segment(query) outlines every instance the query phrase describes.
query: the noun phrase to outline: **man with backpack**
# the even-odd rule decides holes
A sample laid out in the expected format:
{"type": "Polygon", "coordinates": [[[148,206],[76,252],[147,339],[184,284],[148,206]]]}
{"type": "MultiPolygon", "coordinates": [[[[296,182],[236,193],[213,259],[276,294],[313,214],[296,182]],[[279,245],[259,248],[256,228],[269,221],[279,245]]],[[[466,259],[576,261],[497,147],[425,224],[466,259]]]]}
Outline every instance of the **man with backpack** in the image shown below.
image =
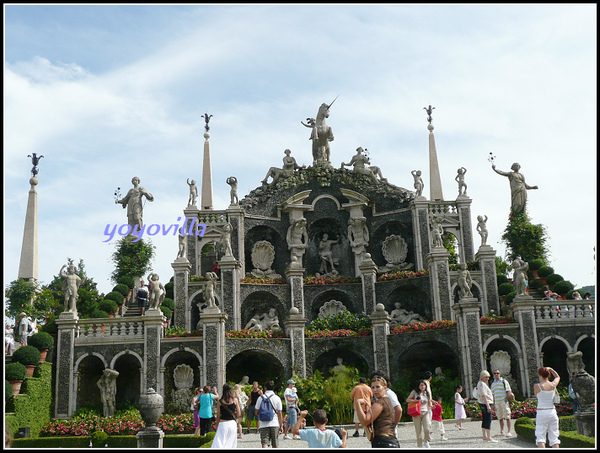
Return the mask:
{"type": "Polygon", "coordinates": [[[259,431],[262,448],[268,448],[269,443],[273,449],[278,447],[278,434],[283,433],[282,400],[273,391],[274,386],[273,381],[269,381],[264,384],[265,393],[256,400],[255,412],[260,422],[260,426],[259,431]]]}
{"type": "Polygon", "coordinates": [[[510,402],[513,398],[512,390],[509,383],[501,376],[501,372],[497,369],[493,371],[494,379],[490,387],[494,396],[494,407],[497,419],[499,420],[500,430],[499,436],[512,437],[511,430],[511,417],[510,402]],[[506,434],[504,431],[504,420],[506,420],[507,428],[506,434]]]}
{"type": "Polygon", "coordinates": [[[137,298],[138,306],[140,310],[140,316],[143,316],[148,303],[148,290],[143,281],[141,281],[140,286],[137,291],[137,298]]]}

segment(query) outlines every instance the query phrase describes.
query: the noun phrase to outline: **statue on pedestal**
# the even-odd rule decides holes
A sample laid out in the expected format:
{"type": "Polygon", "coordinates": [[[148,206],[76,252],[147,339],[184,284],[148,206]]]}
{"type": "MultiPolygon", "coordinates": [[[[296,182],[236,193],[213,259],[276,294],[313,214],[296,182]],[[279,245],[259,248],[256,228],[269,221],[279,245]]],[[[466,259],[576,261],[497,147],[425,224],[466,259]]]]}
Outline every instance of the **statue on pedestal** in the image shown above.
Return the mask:
{"type": "Polygon", "coordinates": [[[466,263],[461,263],[460,266],[459,274],[457,283],[459,288],[459,295],[460,299],[472,298],[473,296],[471,290],[473,282],[469,271],[468,271],[466,263]]]}
{"type": "Polygon", "coordinates": [[[504,172],[496,169],[495,164],[492,163],[492,169],[497,173],[508,178],[510,183],[511,193],[511,210],[513,214],[517,214],[523,212],[525,208],[527,198],[527,194],[526,190],[531,190],[538,189],[538,186],[530,186],[525,182],[525,178],[523,174],[519,173],[520,167],[519,163],[514,163],[511,167],[512,172],[504,172]]]}
{"type": "Polygon", "coordinates": [[[149,300],[149,309],[159,309],[163,302],[165,297],[166,293],[165,289],[163,285],[159,280],[159,275],[155,273],[148,275],[149,286],[151,285],[149,300]]]}
{"type": "Polygon", "coordinates": [[[516,256],[518,257],[513,261],[512,266],[514,270],[513,281],[513,285],[517,295],[527,295],[526,273],[529,267],[528,263],[523,261],[520,256],[516,256]]]}
{"type": "Polygon", "coordinates": [[[488,219],[487,215],[481,216],[481,215],[477,217],[478,223],[476,227],[477,230],[481,237],[481,246],[482,246],[486,245],[488,234],[487,226],[486,223],[488,219]]]}
{"type": "Polygon", "coordinates": [[[291,252],[291,255],[296,257],[300,263],[305,250],[308,246],[308,240],[309,240],[306,227],[307,223],[305,218],[292,220],[292,221],[288,229],[286,236],[288,247],[291,252]]]}
{"type": "Polygon", "coordinates": [[[189,192],[188,206],[196,206],[196,202],[198,195],[198,189],[196,185],[196,181],[194,180],[190,181],[188,177],[187,182],[187,183],[189,187],[189,192]]]}
{"type": "Polygon", "coordinates": [[[141,231],[143,223],[143,211],[142,198],[144,197],[151,202],[154,201],[153,195],[140,185],[140,180],[136,175],[131,181],[134,187],[128,191],[126,196],[119,200],[115,200],[115,204],[122,204],[123,208],[127,208],[128,224],[132,227],[132,231],[141,231]]]}
{"type": "Polygon", "coordinates": [[[237,178],[233,176],[231,176],[226,179],[226,183],[231,186],[230,193],[230,205],[237,205],[239,204],[239,200],[237,192],[238,184],[237,178]]]}
{"type": "Polygon", "coordinates": [[[330,160],[330,149],[329,142],[334,140],[334,136],[331,127],[327,125],[325,120],[329,117],[331,107],[337,98],[329,104],[324,103],[319,107],[316,119],[312,118],[307,118],[308,125],[301,121],[304,126],[311,129],[311,134],[310,139],[312,141],[313,166],[324,165],[331,165],[330,160]]]}
{"type": "Polygon", "coordinates": [[[85,280],[81,278],[77,275],[75,266],[72,264],[68,266],[68,272],[64,272],[68,265],[63,265],[59,273],[60,276],[64,278],[64,280],[61,288],[64,294],[65,312],[70,312],[77,313],[76,303],[78,298],[78,289],[85,280]]]}
{"type": "Polygon", "coordinates": [[[116,404],[116,397],[117,389],[116,380],[119,375],[119,372],[110,369],[106,369],[103,371],[103,375],[97,382],[97,386],[99,387],[101,394],[101,398],[103,405],[103,414],[105,418],[109,418],[114,415],[116,404]]]}
{"type": "Polygon", "coordinates": [[[455,180],[458,184],[458,195],[460,196],[464,195],[466,196],[467,185],[466,185],[464,176],[466,172],[467,171],[465,167],[460,167],[457,171],[457,175],[455,179],[455,180]]]}
{"type": "Polygon", "coordinates": [[[423,190],[424,186],[424,183],[421,177],[422,172],[419,170],[414,170],[410,173],[413,175],[414,181],[414,187],[416,191],[415,197],[421,197],[422,195],[423,190]]]}
{"type": "Polygon", "coordinates": [[[382,173],[380,168],[376,166],[370,166],[370,160],[368,154],[368,150],[358,147],[356,150],[356,154],[352,157],[349,163],[341,163],[341,168],[344,168],[344,166],[353,166],[353,171],[362,174],[369,176],[374,182],[378,182],[378,176],[380,181],[387,182],[387,179],[383,177],[382,173]]]}

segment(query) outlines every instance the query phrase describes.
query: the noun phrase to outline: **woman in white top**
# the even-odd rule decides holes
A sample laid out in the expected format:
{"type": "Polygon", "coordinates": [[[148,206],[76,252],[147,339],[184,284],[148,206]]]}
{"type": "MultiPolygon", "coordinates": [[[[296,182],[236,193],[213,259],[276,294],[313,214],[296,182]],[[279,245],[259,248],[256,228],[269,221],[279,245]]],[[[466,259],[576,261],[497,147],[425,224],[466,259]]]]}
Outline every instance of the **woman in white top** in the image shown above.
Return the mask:
{"type": "Polygon", "coordinates": [[[559,448],[560,442],[558,438],[559,432],[559,422],[556,410],[553,401],[556,387],[560,381],[560,377],[556,371],[549,367],[540,367],[538,373],[540,383],[534,385],[534,392],[538,400],[537,409],[535,435],[538,448],[545,448],[547,434],[549,443],[552,448],[559,448]],[[550,375],[554,376],[553,380],[549,381],[550,375]]]}
{"type": "Polygon", "coordinates": [[[411,391],[406,401],[408,403],[415,403],[419,401],[421,402],[421,410],[420,415],[412,417],[415,428],[417,440],[417,446],[421,449],[424,438],[426,448],[430,448],[429,443],[430,432],[429,427],[431,422],[430,415],[430,409],[433,405],[432,397],[427,389],[427,382],[424,380],[420,380],[416,388],[411,391]],[[423,438],[421,438],[421,433],[423,430],[423,438]]]}
{"type": "Polygon", "coordinates": [[[490,387],[488,385],[490,374],[487,370],[483,370],[480,375],[480,379],[477,385],[478,396],[478,400],[482,415],[482,426],[483,440],[489,442],[499,442],[491,437],[491,432],[492,411],[491,406],[494,401],[493,394],[490,387]]]}

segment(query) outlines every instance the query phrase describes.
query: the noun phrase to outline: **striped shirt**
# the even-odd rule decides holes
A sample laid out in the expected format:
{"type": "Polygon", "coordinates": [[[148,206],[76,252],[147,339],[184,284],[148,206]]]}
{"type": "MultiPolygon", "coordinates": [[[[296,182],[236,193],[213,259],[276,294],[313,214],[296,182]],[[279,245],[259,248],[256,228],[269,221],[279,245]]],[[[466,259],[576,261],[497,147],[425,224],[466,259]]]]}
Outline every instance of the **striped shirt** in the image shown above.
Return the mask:
{"type": "Polygon", "coordinates": [[[503,403],[506,399],[507,392],[511,390],[510,384],[505,379],[501,377],[500,380],[494,379],[490,387],[494,396],[494,403],[503,403]]]}

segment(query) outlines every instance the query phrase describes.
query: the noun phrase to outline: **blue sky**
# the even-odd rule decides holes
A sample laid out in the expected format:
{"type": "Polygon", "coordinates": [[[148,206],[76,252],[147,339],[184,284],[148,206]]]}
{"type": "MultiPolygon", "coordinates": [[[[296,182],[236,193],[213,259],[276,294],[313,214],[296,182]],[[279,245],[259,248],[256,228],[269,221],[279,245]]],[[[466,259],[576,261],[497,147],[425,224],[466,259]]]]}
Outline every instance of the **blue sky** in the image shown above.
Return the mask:
{"type": "MultiPolygon", "coordinates": [[[[145,206],[144,222],[171,225],[182,214],[188,200],[187,178],[201,180],[204,124],[203,113],[212,114],[210,136],[215,209],[225,209],[229,203],[228,175],[238,177],[240,198],[260,184],[270,166],[279,166],[287,147],[300,164],[311,165],[310,131],[299,122],[315,115],[320,104],[337,98],[328,121],[336,136],[330,152],[335,166],[349,159],[359,145],[370,150],[372,164],[380,166],[391,184],[413,190],[411,170],[422,169],[428,197],[428,136],[425,106],[434,105],[433,123],[445,200],[454,200],[459,192],[454,178],[458,167],[466,167],[467,194],[472,198],[473,229],[478,215],[488,215],[489,242],[502,257],[505,247],[499,242],[511,207],[508,180],[492,172],[487,157],[494,153],[498,168],[507,172],[513,162],[519,162],[528,183],[540,188],[529,192],[528,211],[533,222],[545,224],[550,241],[551,263],[560,275],[579,286],[595,283],[596,207],[597,31],[596,4],[486,5],[72,5],[5,5],[4,126],[4,285],[17,278],[31,167],[29,153],[43,154],[38,179],[39,277],[43,284],[51,281],[68,258],[84,260],[88,274],[104,293],[110,291],[114,242],[103,243],[106,224],[126,224],[125,211],[114,204],[114,189],[128,190],[135,175],[156,199],[145,206]]],[[[177,238],[154,236],[156,251],[154,269],[165,283],[173,275],[171,263],[177,256],[177,238]]]]}

